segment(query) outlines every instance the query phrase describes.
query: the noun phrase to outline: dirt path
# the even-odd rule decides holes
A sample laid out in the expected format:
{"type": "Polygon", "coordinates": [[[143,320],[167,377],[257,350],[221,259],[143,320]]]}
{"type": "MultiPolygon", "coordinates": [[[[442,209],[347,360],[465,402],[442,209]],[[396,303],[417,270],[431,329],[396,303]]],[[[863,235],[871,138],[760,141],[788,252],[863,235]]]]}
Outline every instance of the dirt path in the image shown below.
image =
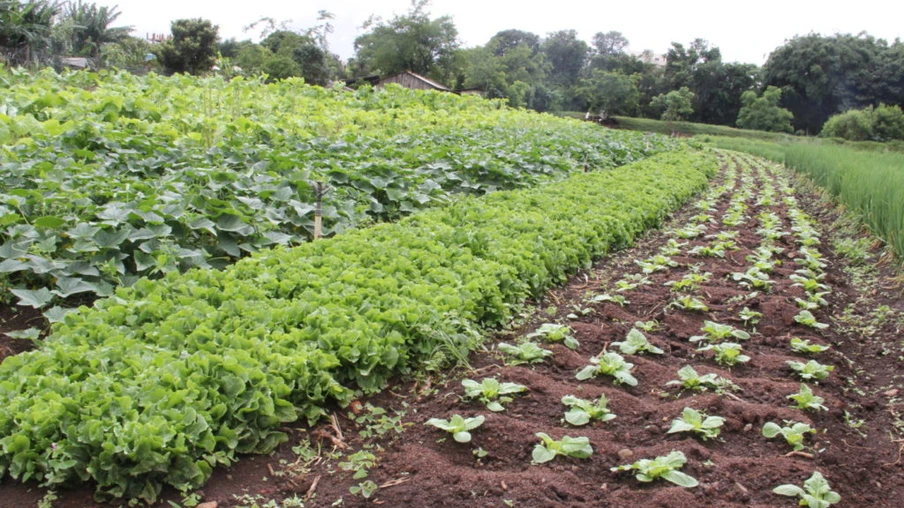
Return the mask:
{"type": "MultiPolygon", "coordinates": [[[[292,440],[269,457],[249,457],[227,471],[219,471],[195,500],[214,501],[220,506],[292,507],[361,506],[575,507],[584,506],[796,506],[796,501],[773,494],[771,489],[784,483],[800,484],[818,470],[842,498],[840,506],[899,506],[904,496],[904,402],[904,345],[899,335],[904,323],[901,288],[886,276],[887,266],[874,267],[867,241],[831,227],[838,215],[811,194],[792,191],[785,171],[754,157],[724,155],[724,169],[707,196],[688,206],[661,231],[648,234],[638,245],[573,278],[567,286],[551,293],[471,359],[472,369],[446,379],[429,378],[395,387],[376,398],[335,412],[335,419],[312,430],[292,429],[292,440]],[[540,364],[507,365],[497,343],[517,344],[546,323],[566,324],[579,345],[575,350],[535,335],[532,340],[553,354],[540,364]],[[689,489],[661,480],[646,484],[610,468],[675,452],[682,451],[687,461],[681,470],[700,482],[689,489]],[[707,342],[689,340],[702,334],[705,320],[728,325],[751,336],[722,340],[739,342],[750,361],[729,367],[716,362],[713,351],[697,351],[707,342]],[[461,380],[491,378],[527,387],[499,412],[489,411],[481,402],[465,399],[461,380]],[[531,464],[538,431],[560,440],[564,435],[588,437],[594,453],[587,459],[558,457],[544,464],[531,464]],[[801,389],[802,382],[786,362],[812,360],[833,368],[825,380],[807,382],[826,410],[806,411],[795,408],[787,397],[801,389]],[[606,374],[580,382],[575,376],[601,351],[619,353],[631,364],[636,386],[617,384],[606,374]],[[604,394],[614,419],[575,427],[563,420],[567,394],[594,401],[604,394]],[[686,407],[725,419],[718,436],[707,440],[685,433],[667,432],[686,407]],[[432,417],[448,419],[457,414],[485,418],[466,445],[425,422],[432,417]],[[763,425],[794,420],[814,429],[797,452],[781,438],[765,439],[763,425]],[[724,383],[700,392],[670,384],[685,366],[725,379],[724,383]],[[612,342],[623,341],[638,321],[646,323],[640,332],[663,354],[626,355],[612,342]],[[794,321],[801,309],[795,299],[817,302],[826,299],[811,312],[826,329],[811,328],[794,321]],[[818,354],[795,353],[789,343],[795,337],[830,348],[818,354]],[[705,304],[708,310],[687,310],[674,303],[684,298],[705,304]],[[838,238],[850,259],[838,257],[829,247],[838,238]],[[765,273],[762,283],[750,269],[756,265],[765,273]],[[368,499],[348,489],[374,490],[368,499]],[[740,315],[745,308],[754,313],[746,323],[740,315]]],[[[16,506],[32,506],[44,493],[6,482],[0,488],[0,494],[16,506]]],[[[90,506],[90,489],[66,492],[54,506],[90,506]]],[[[187,506],[182,497],[171,493],[170,499],[187,506]]]]}

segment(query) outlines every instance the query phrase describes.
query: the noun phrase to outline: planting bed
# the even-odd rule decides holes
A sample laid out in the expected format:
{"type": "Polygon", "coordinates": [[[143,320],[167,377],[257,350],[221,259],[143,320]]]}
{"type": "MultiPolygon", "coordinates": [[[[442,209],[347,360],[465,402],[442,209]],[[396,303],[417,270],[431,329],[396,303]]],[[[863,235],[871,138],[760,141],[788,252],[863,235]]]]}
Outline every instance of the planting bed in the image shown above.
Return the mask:
{"type": "MultiPolygon", "coordinates": [[[[184,506],[202,500],[225,506],[550,506],[796,506],[797,500],[772,493],[779,484],[801,484],[815,472],[821,473],[841,498],[840,506],[899,506],[904,494],[902,374],[904,313],[900,287],[882,273],[888,266],[873,266],[869,252],[851,248],[850,230],[838,231],[837,215],[809,193],[794,190],[786,170],[752,157],[722,153],[722,173],[700,200],[684,208],[664,230],[647,235],[639,244],[570,279],[567,285],[544,296],[470,360],[472,369],[395,385],[374,398],[354,401],[311,429],[291,428],[291,439],[269,456],[245,458],[230,468],[218,470],[195,498],[184,499],[170,491],[166,497],[184,506]],[[679,451],[687,460],[680,470],[700,483],[690,489],[659,479],[647,484],[613,468],[679,451]],[[594,452],[587,458],[557,457],[542,464],[531,464],[538,431],[558,438],[586,436],[594,452]],[[492,378],[526,386],[497,412],[466,396],[461,380],[492,378]],[[564,421],[567,394],[594,401],[605,394],[613,419],[574,426],[564,421]],[[718,435],[706,439],[670,429],[687,407],[724,419],[718,435]],[[576,377],[601,352],[620,353],[633,367],[620,385],[604,373],[581,381],[576,377]],[[450,419],[455,415],[485,418],[465,444],[426,422],[432,418],[450,419]],[[500,343],[515,345],[530,341],[553,353],[540,363],[514,365],[500,351],[500,343]],[[779,436],[768,440],[762,433],[768,421],[784,426],[788,420],[811,426],[797,450],[779,436]],[[714,374],[728,381],[698,392],[671,383],[687,365],[701,375],[714,374]],[[697,351],[704,346],[738,342],[749,361],[730,366],[717,362],[712,351],[697,351]],[[626,354],[619,346],[639,321],[638,331],[663,353],[626,354]],[[814,361],[832,369],[823,380],[803,380],[787,363],[814,361]],[[797,409],[787,397],[800,391],[803,383],[824,400],[813,410],[797,409]],[[700,339],[707,321],[729,326],[726,339],[700,339]],[[578,344],[573,350],[558,340],[550,323],[568,326],[578,344]],[[829,349],[808,355],[791,350],[792,337],[829,349]],[[844,252],[861,265],[835,254],[832,245],[848,246],[844,252]],[[695,301],[708,309],[685,309],[695,301]],[[816,321],[807,321],[804,306],[816,321]]],[[[5,481],[0,494],[12,506],[33,506],[45,493],[5,481]]],[[[92,505],[90,489],[63,492],[54,506],[74,507],[92,505]]]]}

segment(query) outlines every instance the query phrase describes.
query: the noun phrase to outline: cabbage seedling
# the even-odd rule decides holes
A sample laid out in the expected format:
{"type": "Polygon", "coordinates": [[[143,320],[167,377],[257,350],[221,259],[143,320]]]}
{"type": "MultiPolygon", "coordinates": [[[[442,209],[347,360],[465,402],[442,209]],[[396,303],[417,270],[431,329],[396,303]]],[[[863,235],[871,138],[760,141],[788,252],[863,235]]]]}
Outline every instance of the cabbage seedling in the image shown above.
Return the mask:
{"type": "Polygon", "coordinates": [[[824,400],[822,397],[815,395],[810,387],[806,384],[802,384],[799,392],[786,397],[796,402],[797,409],[808,410],[821,410],[826,411],[829,409],[823,405],[824,400]]]}
{"type": "Polygon", "coordinates": [[[576,378],[581,381],[596,377],[601,374],[612,376],[615,380],[615,384],[622,383],[631,386],[637,386],[637,380],[631,375],[630,371],[634,365],[625,361],[623,357],[617,353],[611,352],[607,352],[590,358],[591,365],[588,365],[577,373],[576,378]]]}
{"type": "Polygon", "coordinates": [[[537,337],[541,338],[547,342],[561,342],[570,349],[575,349],[579,346],[579,342],[571,335],[572,331],[570,327],[564,325],[552,323],[545,323],[535,331],[524,336],[529,339],[537,337]]]}
{"type": "Polygon", "coordinates": [[[548,435],[542,432],[539,432],[535,435],[543,441],[536,445],[532,453],[532,460],[534,464],[539,464],[551,461],[559,455],[576,458],[587,458],[591,456],[593,451],[588,437],[573,437],[565,436],[559,441],[554,440],[548,435]]]}
{"type": "Polygon", "coordinates": [[[810,327],[822,330],[827,328],[830,326],[827,324],[818,322],[811,312],[807,310],[804,310],[795,315],[794,320],[798,323],[810,327]]]}
{"type": "Polygon", "coordinates": [[[485,378],[479,383],[473,380],[467,379],[463,380],[462,384],[465,389],[465,394],[467,397],[477,399],[484,403],[489,411],[499,412],[505,409],[502,404],[514,400],[507,395],[528,391],[525,386],[515,383],[508,382],[500,383],[496,378],[485,378]]]}
{"type": "Polygon", "coordinates": [[[690,365],[680,368],[677,374],[680,379],[667,382],[666,385],[680,385],[682,388],[697,391],[702,391],[708,389],[713,389],[717,391],[728,388],[738,388],[730,380],[720,377],[714,373],[700,375],[690,365]]]}
{"type": "Polygon", "coordinates": [[[692,408],[687,407],[682,411],[682,416],[672,421],[672,426],[667,433],[691,432],[699,435],[704,441],[718,436],[725,419],[718,416],[709,416],[692,408]]]}
{"type": "Polygon", "coordinates": [[[457,414],[449,420],[445,420],[437,418],[431,418],[424,424],[433,426],[453,434],[453,439],[457,442],[462,443],[466,443],[470,442],[472,437],[469,431],[474,429],[482,425],[485,419],[482,415],[477,417],[465,418],[457,414]]]}
{"type": "Polygon", "coordinates": [[[830,485],[820,473],[816,470],[810,478],[804,481],[803,488],[790,484],[781,485],[772,490],[775,494],[792,497],[802,497],[798,505],[813,508],[827,508],[831,505],[840,502],[841,498],[839,494],[831,490],[830,485]]]}
{"type": "Polygon", "coordinates": [[[683,487],[690,488],[697,486],[699,484],[696,479],[678,470],[686,463],[686,458],[682,452],[678,451],[672,451],[668,455],[657,457],[653,459],[642,459],[632,464],[619,466],[611,469],[612,472],[629,471],[635,471],[635,478],[642,482],[651,482],[659,478],[683,487]]]}
{"type": "Polygon", "coordinates": [[[766,438],[771,439],[781,434],[786,442],[793,447],[793,450],[797,451],[804,448],[804,440],[807,433],[816,434],[816,430],[811,428],[808,424],[791,421],[785,421],[785,426],[781,426],[773,422],[767,422],[762,429],[762,433],[766,438]]]}
{"type": "Polygon", "coordinates": [[[810,344],[810,341],[795,337],[791,339],[790,344],[791,348],[794,352],[808,354],[817,354],[827,350],[831,347],[817,344],[810,344]]]}
{"type": "Polygon", "coordinates": [[[716,323],[705,319],[704,325],[701,329],[704,333],[704,335],[693,336],[688,339],[692,342],[705,341],[712,343],[717,343],[729,338],[733,338],[741,340],[749,340],[750,334],[742,330],[738,330],[730,325],[716,323]]]}
{"type": "Polygon", "coordinates": [[[620,341],[612,342],[611,346],[617,346],[622,354],[633,355],[647,352],[655,354],[664,354],[663,350],[651,344],[642,332],[633,327],[627,335],[625,341],[620,341]]]}
{"type": "Polygon", "coordinates": [[[571,395],[566,395],[560,401],[567,406],[569,406],[569,410],[565,414],[565,420],[570,424],[576,426],[582,426],[594,420],[605,422],[616,418],[616,415],[612,413],[608,407],[608,401],[603,393],[596,402],[584,399],[571,395]]]}
{"type": "Polygon", "coordinates": [[[788,361],[786,362],[792,370],[796,372],[800,378],[806,381],[813,380],[819,381],[827,378],[830,372],[834,370],[834,366],[829,366],[821,364],[815,360],[811,360],[806,363],[795,361],[788,361]]]}
{"type": "Polygon", "coordinates": [[[532,342],[524,342],[517,345],[512,345],[505,343],[501,343],[497,346],[498,350],[506,355],[506,365],[517,365],[543,362],[546,357],[552,355],[553,352],[543,348],[532,342]]]}
{"type": "Polygon", "coordinates": [[[711,344],[697,349],[696,352],[703,352],[711,350],[715,352],[715,359],[718,364],[731,367],[741,363],[745,363],[751,360],[749,356],[742,354],[742,347],[740,344],[731,342],[716,344],[711,344]]]}

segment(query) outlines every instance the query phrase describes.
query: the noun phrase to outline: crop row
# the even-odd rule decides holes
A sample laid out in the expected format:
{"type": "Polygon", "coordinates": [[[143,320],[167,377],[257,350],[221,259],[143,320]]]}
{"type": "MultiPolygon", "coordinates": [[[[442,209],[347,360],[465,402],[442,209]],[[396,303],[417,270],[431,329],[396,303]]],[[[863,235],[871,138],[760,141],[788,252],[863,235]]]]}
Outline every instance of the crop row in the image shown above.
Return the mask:
{"type": "Polygon", "coordinates": [[[94,479],[100,493],[153,500],[164,483],[183,489],[202,485],[215,465],[232,463],[236,453],[266,452],[286,438],[277,428],[299,416],[318,419],[326,402],[347,402],[355,390],[378,391],[391,375],[466,353],[479,342],[479,328],[505,322],[524,298],[564,279],[569,271],[588,265],[593,258],[630,242],[640,232],[656,224],[703,186],[716,169],[713,155],[677,151],[632,164],[619,171],[579,174],[559,183],[531,189],[457,198],[455,204],[422,212],[396,223],[384,224],[292,248],[278,248],[253,255],[222,271],[193,270],[154,281],[145,279],[63,319],[38,350],[9,358],[0,367],[0,436],[0,472],[21,480],[35,479],[46,486],[94,479]]]}
{"type": "Polygon", "coordinates": [[[576,172],[609,169],[675,147],[668,138],[617,131],[605,131],[586,124],[505,108],[497,101],[396,88],[350,92],[307,86],[292,80],[270,85],[258,81],[79,73],[62,76],[47,72],[33,76],[0,70],[0,122],[0,301],[10,298],[4,286],[14,288],[22,304],[38,307],[78,294],[108,296],[116,286],[133,284],[140,276],[152,276],[199,267],[222,267],[249,253],[274,245],[295,245],[312,238],[318,183],[330,189],[323,198],[323,233],[328,235],[374,221],[394,220],[413,211],[447,202],[458,193],[481,195],[495,190],[522,188],[562,179],[576,172]]]}

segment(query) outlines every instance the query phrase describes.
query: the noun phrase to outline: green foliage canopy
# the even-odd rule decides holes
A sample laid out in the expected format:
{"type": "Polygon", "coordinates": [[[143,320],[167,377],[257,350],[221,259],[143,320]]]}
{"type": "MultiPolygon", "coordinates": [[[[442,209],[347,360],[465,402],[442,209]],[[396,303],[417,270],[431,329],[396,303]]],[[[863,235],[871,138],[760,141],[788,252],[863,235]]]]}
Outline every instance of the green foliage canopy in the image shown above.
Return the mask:
{"type": "Polygon", "coordinates": [[[739,112],[737,123],[738,127],[744,129],[759,130],[775,132],[794,132],[791,123],[794,115],[789,111],[779,106],[782,94],[781,90],[773,86],[769,86],[759,98],[754,91],[746,91],[740,96],[743,106],[739,112]]]}

